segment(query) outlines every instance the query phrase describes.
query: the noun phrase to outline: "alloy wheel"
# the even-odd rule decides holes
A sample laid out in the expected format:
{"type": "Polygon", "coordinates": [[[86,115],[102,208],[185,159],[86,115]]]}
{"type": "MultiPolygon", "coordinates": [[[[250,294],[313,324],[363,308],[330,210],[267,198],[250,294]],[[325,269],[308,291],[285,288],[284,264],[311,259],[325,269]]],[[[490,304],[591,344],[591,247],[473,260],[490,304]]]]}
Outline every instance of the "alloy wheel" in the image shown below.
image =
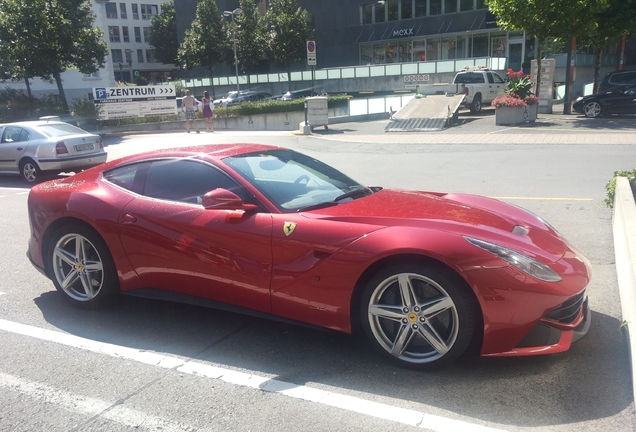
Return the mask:
{"type": "Polygon", "coordinates": [[[88,302],[98,295],[103,285],[104,279],[103,263],[99,253],[93,244],[81,234],[69,233],[58,240],[53,251],[53,270],[57,283],[68,296],[77,301],[88,302]]]}

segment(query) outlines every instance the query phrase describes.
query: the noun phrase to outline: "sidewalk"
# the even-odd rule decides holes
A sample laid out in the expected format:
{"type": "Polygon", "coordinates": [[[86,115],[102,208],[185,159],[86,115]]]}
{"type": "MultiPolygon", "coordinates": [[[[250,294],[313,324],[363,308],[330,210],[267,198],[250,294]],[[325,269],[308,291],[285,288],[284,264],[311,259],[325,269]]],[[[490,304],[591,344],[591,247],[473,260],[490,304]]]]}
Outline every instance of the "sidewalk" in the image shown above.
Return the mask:
{"type": "Polygon", "coordinates": [[[426,132],[385,132],[384,128],[390,120],[384,120],[360,123],[345,123],[330,125],[328,131],[318,127],[313,133],[314,137],[336,141],[380,143],[490,144],[585,144],[632,145],[636,144],[636,117],[627,115],[590,119],[578,114],[567,115],[561,114],[540,114],[536,122],[514,127],[495,125],[494,108],[486,107],[481,113],[474,115],[466,111],[460,111],[458,124],[442,131],[426,132]]]}

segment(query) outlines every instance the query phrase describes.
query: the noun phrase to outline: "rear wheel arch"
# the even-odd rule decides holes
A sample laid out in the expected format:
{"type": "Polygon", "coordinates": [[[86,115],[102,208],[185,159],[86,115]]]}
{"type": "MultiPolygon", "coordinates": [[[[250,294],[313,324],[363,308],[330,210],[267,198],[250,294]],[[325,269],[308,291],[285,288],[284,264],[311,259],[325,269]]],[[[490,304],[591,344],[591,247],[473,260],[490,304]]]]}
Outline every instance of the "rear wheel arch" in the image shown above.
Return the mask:
{"type": "Polygon", "coordinates": [[[44,262],[44,269],[48,277],[51,277],[51,263],[48,262],[47,255],[53,237],[58,230],[67,225],[72,226],[72,225],[81,226],[91,230],[103,240],[104,239],[101,233],[90,224],[81,219],[73,217],[66,217],[55,220],[47,227],[42,239],[40,246],[41,248],[41,252],[44,262]]]}

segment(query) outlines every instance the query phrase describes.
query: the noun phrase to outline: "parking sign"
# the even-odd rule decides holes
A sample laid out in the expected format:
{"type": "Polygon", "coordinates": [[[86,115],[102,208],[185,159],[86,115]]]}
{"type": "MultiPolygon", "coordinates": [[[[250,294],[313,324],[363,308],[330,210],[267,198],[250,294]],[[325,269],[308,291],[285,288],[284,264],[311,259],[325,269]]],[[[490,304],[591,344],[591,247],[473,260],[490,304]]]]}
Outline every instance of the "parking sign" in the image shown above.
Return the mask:
{"type": "Polygon", "coordinates": [[[308,40],[306,44],[307,48],[307,61],[308,65],[316,65],[316,45],[315,41],[312,40],[308,40]]]}

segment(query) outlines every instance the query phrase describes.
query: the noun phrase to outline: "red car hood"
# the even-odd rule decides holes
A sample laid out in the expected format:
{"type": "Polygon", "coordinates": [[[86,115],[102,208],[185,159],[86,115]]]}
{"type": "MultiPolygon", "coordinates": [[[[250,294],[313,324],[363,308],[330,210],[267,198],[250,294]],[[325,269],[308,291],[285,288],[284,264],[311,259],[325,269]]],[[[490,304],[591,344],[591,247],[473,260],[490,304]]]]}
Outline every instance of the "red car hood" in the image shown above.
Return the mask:
{"type": "Polygon", "coordinates": [[[374,225],[377,229],[396,226],[426,228],[451,232],[456,234],[469,236],[492,242],[534,255],[537,248],[550,255],[552,262],[558,261],[568,248],[562,237],[541,219],[518,207],[493,199],[476,195],[458,194],[447,194],[385,189],[368,196],[335,206],[304,213],[306,217],[328,218],[344,222],[374,225]]]}

